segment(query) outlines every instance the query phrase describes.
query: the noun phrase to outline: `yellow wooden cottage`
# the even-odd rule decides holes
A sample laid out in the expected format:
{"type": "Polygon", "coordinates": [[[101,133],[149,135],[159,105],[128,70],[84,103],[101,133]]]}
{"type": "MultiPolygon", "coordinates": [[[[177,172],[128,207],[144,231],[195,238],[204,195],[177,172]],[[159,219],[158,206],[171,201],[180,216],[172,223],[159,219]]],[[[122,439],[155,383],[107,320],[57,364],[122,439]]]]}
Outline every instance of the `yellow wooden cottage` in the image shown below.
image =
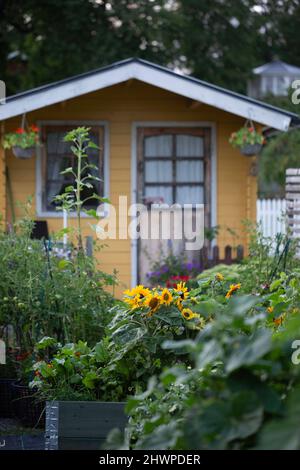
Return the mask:
{"type": "MultiPolygon", "coordinates": [[[[296,115],[250,98],[188,76],[181,75],[161,66],[138,59],[129,59],[109,66],[31,90],[10,97],[0,107],[1,135],[19,128],[24,116],[29,124],[37,124],[40,129],[42,144],[32,159],[24,160],[14,157],[11,152],[0,149],[0,212],[6,223],[11,223],[13,214],[17,217],[21,215],[17,202],[24,202],[29,195],[34,195],[35,220],[47,220],[50,233],[62,228],[62,215],[54,209],[52,199],[64,181],[60,173],[68,159],[62,137],[66,131],[79,125],[90,126],[94,141],[100,145],[100,151],[92,156],[104,181],[99,187],[99,194],[109,197],[113,205],[117,205],[121,194],[127,196],[131,202],[142,202],[145,197],[159,196],[166,202],[205,202],[207,222],[210,226],[218,225],[240,231],[242,219],[256,220],[256,177],[253,171],[253,159],[242,156],[238,150],[232,148],[228,141],[230,134],[241,127],[248,118],[258,126],[286,131],[299,121],[296,115]]],[[[123,287],[137,282],[139,261],[137,241],[119,237],[106,242],[107,246],[100,254],[102,269],[110,273],[116,267],[123,287]]],[[[228,232],[221,230],[217,242],[221,248],[232,241],[228,232]]],[[[86,235],[91,235],[90,221],[88,217],[84,221],[86,235]]],[[[246,239],[240,239],[239,243],[246,244],[246,239]]]]}

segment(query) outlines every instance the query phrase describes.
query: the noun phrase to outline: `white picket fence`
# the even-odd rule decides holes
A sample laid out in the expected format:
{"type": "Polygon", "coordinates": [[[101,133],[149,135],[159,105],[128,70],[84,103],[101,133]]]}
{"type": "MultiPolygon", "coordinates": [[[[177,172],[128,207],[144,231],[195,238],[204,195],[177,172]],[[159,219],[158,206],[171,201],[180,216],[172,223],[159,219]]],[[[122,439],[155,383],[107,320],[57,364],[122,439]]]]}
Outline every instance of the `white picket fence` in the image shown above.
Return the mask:
{"type": "Polygon", "coordinates": [[[274,237],[278,233],[286,233],[286,199],[257,199],[257,223],[260,224],[262,232],[265,237],[274,237]]]}

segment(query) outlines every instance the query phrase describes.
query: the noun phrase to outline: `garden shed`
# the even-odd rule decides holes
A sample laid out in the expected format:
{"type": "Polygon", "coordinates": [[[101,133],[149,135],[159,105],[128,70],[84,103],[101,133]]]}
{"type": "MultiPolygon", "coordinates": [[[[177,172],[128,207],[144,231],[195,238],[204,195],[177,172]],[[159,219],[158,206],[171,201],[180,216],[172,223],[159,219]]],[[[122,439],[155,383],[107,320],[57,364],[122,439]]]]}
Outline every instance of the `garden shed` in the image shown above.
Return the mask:
{"type": "MultiPolygon", "coordinates": [[[[66,131],[82,124],[91,127],[92,138],[101,148],[91,156],[99,168],[99,175],[103,180],[98,189],[99,193],[108,198],[117,207],[120,195],[127,196],[130,202],[143,202],[145,198],[160,197],[165,202],[194,202],[205,203],[207,226],[222,226],[217,241],[221,249],[233,243],[230,233],[222,228],[229,227],[239,234],[239,243],[246,245],[247,241],[241,225],[243,219],[256,220],[256,178],[253,158],[245,157],[227,142],[231,133],[240,128],[249,119],[260,129],[273,128],[283,132],[300,122],[296,115],[250,98],[140,59],[128,59],[112,65],[18,94],[7,98],[6,103],[0,106],[1,135],[20,127],[23,117],[30,124],[35,124],[39,127],[42,144],[33,158],[25,160],[14,157],[10,151],[0,150],[0,212],[5,222],[10,223],[13,216],[20,217],[17,201],[23,202],[32,194],[36,220],[46,220],[50,232],[62,229],[62,214],[57,212],[51,200],[65,181],[60,172],[68,158],[62,139],[66,131]]],[[[106,242],[107,247],[99,254],[103,271],[111,272],[117,268],[122,287],[133,285],[138,281],[138,247],[136,241],[118,238],[106,242]]],[[[91,235],[90,221],[88,217],[84,221],[86,235],[91,235]]]]}

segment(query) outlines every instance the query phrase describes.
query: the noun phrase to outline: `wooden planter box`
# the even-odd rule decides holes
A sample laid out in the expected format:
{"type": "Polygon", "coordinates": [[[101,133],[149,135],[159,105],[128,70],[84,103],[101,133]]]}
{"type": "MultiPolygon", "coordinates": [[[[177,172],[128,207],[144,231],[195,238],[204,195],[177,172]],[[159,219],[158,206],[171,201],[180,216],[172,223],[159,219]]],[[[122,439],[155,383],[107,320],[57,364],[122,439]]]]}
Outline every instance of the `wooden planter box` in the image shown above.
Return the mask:
{"type": "Polygon", "coordinates": [[[125,403],[106,402],[70,401],[54,401],[46,403],[46,417],[45,450],[99,450],[105,441],[108,434],[113,428],[124,429],[128,419],[124,411],[125,403]]]}

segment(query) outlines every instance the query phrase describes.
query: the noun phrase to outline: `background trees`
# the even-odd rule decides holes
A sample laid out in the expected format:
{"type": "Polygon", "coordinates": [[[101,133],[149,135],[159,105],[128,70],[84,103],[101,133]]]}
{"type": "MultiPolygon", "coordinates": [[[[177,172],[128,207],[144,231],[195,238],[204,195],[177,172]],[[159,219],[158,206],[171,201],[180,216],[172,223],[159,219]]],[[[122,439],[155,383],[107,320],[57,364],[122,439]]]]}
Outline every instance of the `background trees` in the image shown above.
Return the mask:
{"type": "Polygon", "coordinates": [[[0,77],[6,81],[9,94],[45,83],[57,80],[132,56],[140,57],[166,65],[176,66],[202,79],[242,92],[246,92],[246,80],[252,68],[269,60],[276,55],[286,61],[300,66],[299,46],[300,0],[69,0],[21,0],[0,0],[0,77]]]}

